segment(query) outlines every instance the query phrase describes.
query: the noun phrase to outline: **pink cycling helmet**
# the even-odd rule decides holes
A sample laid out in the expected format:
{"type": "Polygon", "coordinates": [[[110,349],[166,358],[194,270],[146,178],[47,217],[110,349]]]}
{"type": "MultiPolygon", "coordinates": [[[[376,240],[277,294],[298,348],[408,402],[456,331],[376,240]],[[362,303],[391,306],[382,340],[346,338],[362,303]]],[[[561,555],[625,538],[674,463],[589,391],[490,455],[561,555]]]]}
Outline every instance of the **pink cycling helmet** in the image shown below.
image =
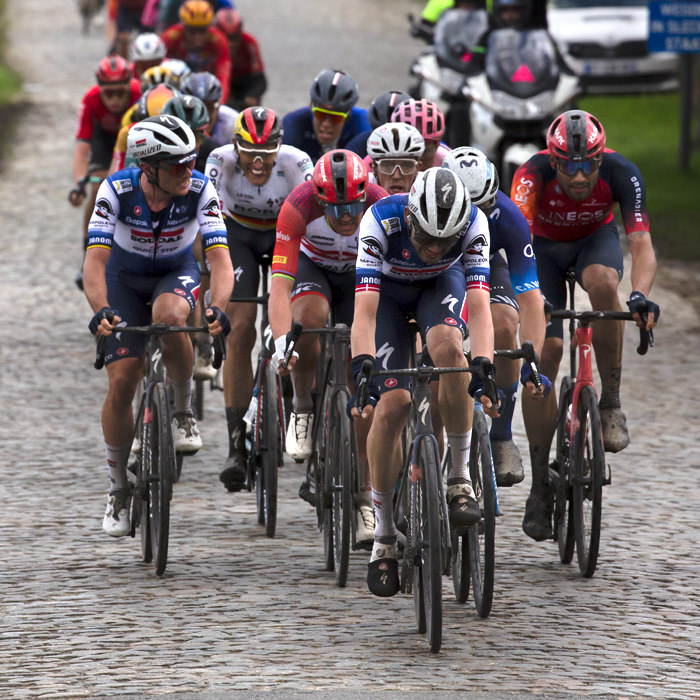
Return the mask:
{"type": "Polygon", "coordinates": [[[445,132],[445,119],[435,103],[425,99],[419,101],[413,100],[405,101],[398,105],[392,114],[391,119],[392,122],[403,122],[409,124],[417,129],[421,134],[425,140],[439,140],[445,132]]]}

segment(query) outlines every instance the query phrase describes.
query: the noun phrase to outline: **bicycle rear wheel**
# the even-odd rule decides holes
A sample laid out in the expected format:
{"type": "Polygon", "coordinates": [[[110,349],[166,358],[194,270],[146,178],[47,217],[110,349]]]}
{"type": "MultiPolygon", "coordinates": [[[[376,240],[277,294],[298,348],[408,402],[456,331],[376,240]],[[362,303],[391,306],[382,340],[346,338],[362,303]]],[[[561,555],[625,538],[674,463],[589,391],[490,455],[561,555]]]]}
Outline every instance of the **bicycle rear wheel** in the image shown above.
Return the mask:
{"type": "Polygon", "coordinates": [[[264,513],[266,532],[267,538],[274,538],[276,529],[278,472],[279,462],[281,454],[280,403],[280,396],[278,384],[278,376],[274,373],[271,363],[267,362],[264,369],[262,393],[262,443],[261,466],[257,471],[263,475],[263,490],[260,495],[264,513]]]}
{"type": "Polygon", "coordinates": [[[442,545],[440,523],[440,498],[438,486],[439,461],[434,441],[428,437],[420,439],[417,452],[417,463],[412,467],[414,471],[411,483],[412,496],[411,501],[411,520],[412,548],[414,552],[414,565],[413,580],[414,604],[418,631],[428,633],[430,651],[435,654],[440,650],[442,639],[442,545]]]}
{"type": "Polygon", "coordinates": [[[172,477],[175,467],[175,453],[170,420],[169,401],[165,386],[159,383],[153,387],[150,405],[150,413],[146,412],[143,422],[150,422],[149,439],[143,446],[145,475],[148,483],[148,508],[153,555],[157,575],[163,575],[167,564],[169,529],[170,501],[172,492],[172,477]]]}
{"type": "Polygon", "coordinates": [[[576,548],[577,557],[581,574],[585,577],[592,577],[596,569],[600,538],[602,510],[602,487],[604,478],[605,464],[601,425],[595,390],[590,386],[584,386],[579,395],[577,417],[580,424],[574,437],[573,462],[573,496],[576,548]]]}
{"type": "Polygon", "coordinates": [[[571,467],[571,451],[568,416],[571,404],[572,394],[572,385],[570,376],[564,376],[560,387],[556,436],[556,465],[558,472],[555,478],[554,531],[557,540],[560,559],[563,564],[570,564],[573,558],[575,542],[573,506],[570,479],[571,467]]]}
{"type": "Polygon", "coordinates": [[[469,466],[472,485],[481,510],[481,520],[468,530],[470,567],[475,606],[479,615],[483,618],[487,617],[491,610],[493,599],[495,556],[495,492],[487,421],[482,411],[476,410],[474,414],[469,466]]]}
{"type": "Polygon", "coordinates": [[[337,586],[342,587],[346,586],[350,552],[351,520],[354,514],[352,487],[352,436],[351,427],[346,412],[346,405],[350,395],[345,391],[340,389],[333,399],[330,416],[329,445],[330,464],[332,469],[332,507],[334,564],[337,586]]]}

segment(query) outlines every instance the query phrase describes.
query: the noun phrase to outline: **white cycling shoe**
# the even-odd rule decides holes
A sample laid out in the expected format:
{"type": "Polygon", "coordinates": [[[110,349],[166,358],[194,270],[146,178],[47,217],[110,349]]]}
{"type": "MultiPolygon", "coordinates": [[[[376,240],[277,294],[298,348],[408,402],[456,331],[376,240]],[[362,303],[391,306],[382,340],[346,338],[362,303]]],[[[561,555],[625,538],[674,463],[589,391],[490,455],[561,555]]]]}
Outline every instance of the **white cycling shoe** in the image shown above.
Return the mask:
{"type": "Polygon", "coordinates": [[[356,509],[356,542],[357,546],[371,548],[374,544],[375,518],[373,507],[365,505],[356,509]]]}
{"type": "Polygon", "coordinates": [[[292,412],[290,417],[288,430],[286,437],[286,451],[289,456],[298,462],[302,462],[310,457],[312,450],[313,413],[298,413],[292,412]]]}
{"type": "Polygon", "coordinates": [[[198,354],[196,360],[193,373],[193,378],[196,380],[210,380],[216,378],[217,374],[217,370],[213,368],[212,363],[211,350],[208,355],[198,354]]]}
{"type": "Polygon", "coordinates": [[[109,494],[105,514],[103,520],[103,531],[114,538],[127,536],[130,532],[130,524],[129,515],[131,500],[131,494],[130,489],[119,489],[109,494]]]}
{"type": "Polygon", "coordinates": [[[202,446],[202,441],[194,416],[188,413],[178,413],[173,416],[172,423],[172,429],[174,445],[177,452],[192,454],[197,452],[202,446]]]}

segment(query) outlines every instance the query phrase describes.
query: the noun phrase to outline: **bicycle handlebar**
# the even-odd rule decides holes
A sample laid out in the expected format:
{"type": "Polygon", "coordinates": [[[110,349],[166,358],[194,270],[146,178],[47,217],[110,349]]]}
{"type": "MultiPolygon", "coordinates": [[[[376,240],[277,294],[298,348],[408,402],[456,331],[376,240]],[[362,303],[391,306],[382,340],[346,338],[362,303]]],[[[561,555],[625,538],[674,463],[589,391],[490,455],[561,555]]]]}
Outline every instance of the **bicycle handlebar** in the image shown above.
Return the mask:
{"type": "Polygon", "coordinates": [[[537,354],[531,341],[524,341],[520,349],[514,350],[498,350],[494,352],[494,356],[510,359],[523,359],[527,365],[529,365],[536,388],[539,392],[542,388],[542,384],[539,371],[537,354]]]}
{"type": "MultiPolygon", "coordinates": [[[[550,318],[572,319],[580,321],[584,325],[588,325],[597,320],[611,320],[630,321],[634,320],[632,312],[616,311],[577,311],[569,309],[553,310],[550,318]]],[[[648,331],[643,328],[639,328],[640,340],[636,351],[640,355],[645,355],[650,347],[654,347],[654,337],[653,330],[648,331]]],[[[646,314],[641,314],[642,321],[646,322],[646,314]]]]}
{"type": "Polygon", "coordinates": [[[264,304],[268,302],[269,298],[269,293],[266,293],[265,295],[253,297],[245,297],[235,298],[232,297],[228,300],[233,303],[251,303],[264,304]]]}
{"type": "Polygon", "coordinates": [[[291,360],[294,349],[302,334],[303,326],[300,322],[296,321],[292,325],[291,329],[288,336],[287,345],[284,357],[283,368],[287,370],[289,361],[291,360]]]}

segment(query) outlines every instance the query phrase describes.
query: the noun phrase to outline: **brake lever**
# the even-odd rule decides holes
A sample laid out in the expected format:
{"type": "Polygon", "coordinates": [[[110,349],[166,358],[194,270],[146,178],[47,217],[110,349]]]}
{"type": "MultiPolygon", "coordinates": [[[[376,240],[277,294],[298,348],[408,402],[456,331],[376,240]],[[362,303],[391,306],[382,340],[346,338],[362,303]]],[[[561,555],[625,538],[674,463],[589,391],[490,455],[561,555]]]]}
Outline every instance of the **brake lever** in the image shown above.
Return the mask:
{"type": "Polygon", "coordinates": [[[531,376],[538,392],[539,392],[543,389],[543,385],[541,379],[538,367],[538,358],[531,341],[524,341],[521,346],[523,353],[523,358],[530,368],[531,376]]]}
{"type": "Polygon", "coordinates": [[[360,371],[356,397],[355,406],[358,412],[361,413],[367,404],[369,393],[369,386],[372,370],[372,362],[369,360],[364,360],[360,371]]]}
{"type": "MultiPolygon", "coordinates": [[[[97,339],[96,348],[96,357],[94,363],[94,368],[98,370],[104,368],[106,347],[108,336],[100,334],[97,339]]],[[[105,317],[111,324],[114,318],[114,314],[111,311],[105,313],[105,317]]]]}
{"type": "Polygon", "coordinates": [[[287,345],[283,360],[283,368],[287,370],[289,361],[291,360],[294,349],[299,340],[302,333],[303,327],[302,323],[297,321],[292,324],[292,327],[287,337],[287,345]]]}

